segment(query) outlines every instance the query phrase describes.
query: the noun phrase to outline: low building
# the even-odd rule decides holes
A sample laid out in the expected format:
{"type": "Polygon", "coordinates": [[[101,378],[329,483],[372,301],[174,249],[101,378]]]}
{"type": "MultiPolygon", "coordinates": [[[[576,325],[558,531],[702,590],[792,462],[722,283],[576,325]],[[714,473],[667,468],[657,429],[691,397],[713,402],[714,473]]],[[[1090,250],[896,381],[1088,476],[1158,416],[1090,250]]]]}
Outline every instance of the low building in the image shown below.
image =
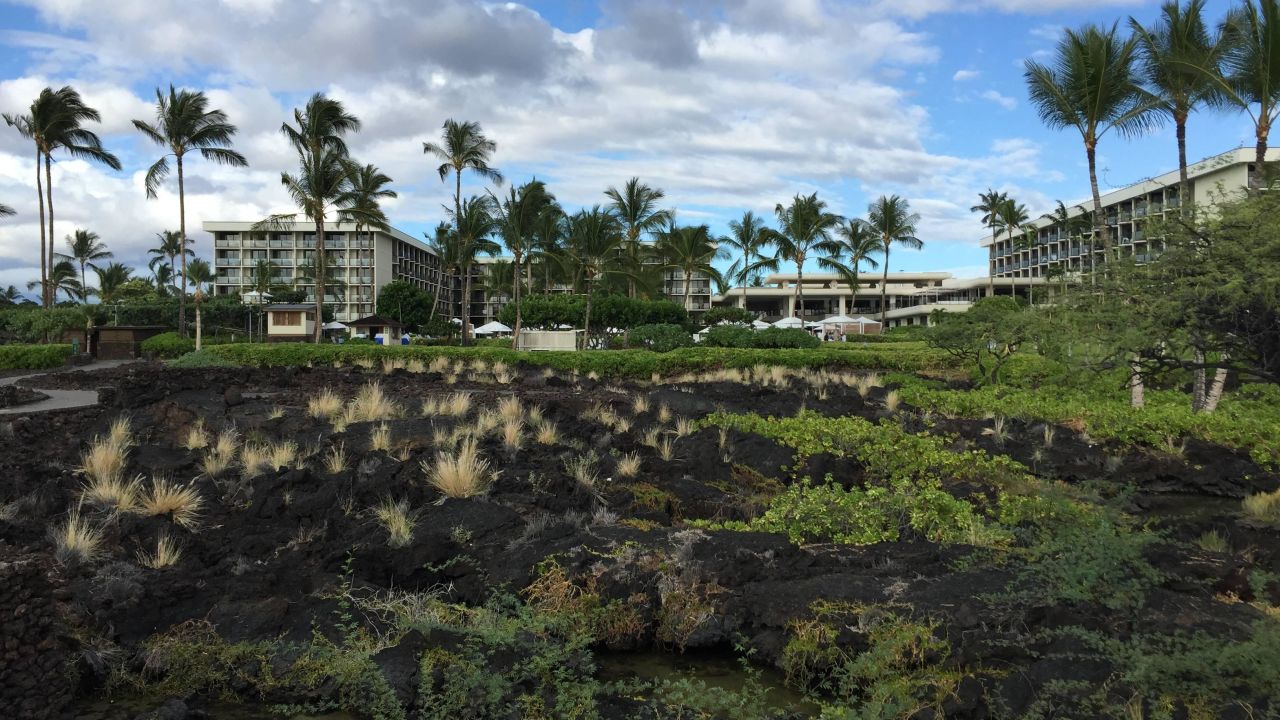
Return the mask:
{"type": "Polygon", "coordinates": [[[313,339],[315,330],[315,304],[272,304],[264,307],[267,323],[267,342],[305,342],[313,339]]]}
{"type": "Polygon", "coordinates": [[[391,344],[398,343],[403,333],[404,325],[397,321],[376,315],[372,315],[346,323],[353,335],[366,337],[373,340],[382,335],[385,344],[391,344]]]}

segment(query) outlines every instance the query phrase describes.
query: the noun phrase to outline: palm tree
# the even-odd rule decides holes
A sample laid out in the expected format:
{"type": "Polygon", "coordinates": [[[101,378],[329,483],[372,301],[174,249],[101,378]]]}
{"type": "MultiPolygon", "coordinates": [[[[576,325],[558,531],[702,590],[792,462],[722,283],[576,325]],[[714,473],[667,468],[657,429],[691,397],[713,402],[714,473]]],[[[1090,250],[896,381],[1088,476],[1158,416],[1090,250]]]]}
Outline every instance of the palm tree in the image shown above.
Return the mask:
{"type": "Polygon", "coordinates": [[[880,264],[869,255],[881,251],[880,240],[865,220],[854,218],[844,220],[836,229],[834,239],[822,244],[817,248],[826,255],[817,259],[819,265],[838,274],[851,289],[851,308],[856,305],[860,266],[865,263],[874,269],[880,264]]]}
{"type": "Polygon", "coordinates": [[[152,273],[152,281],[155,287],[157,295],[162,298],[166,298],[171,296],[175,289],[174,282],[175,276],[171,266],[164,262],[161,262],[148,265],[152,273]]]}
{"type": "MultiPolygon", "coordinates": [[[[441,144],[423,142],[423,153],[444,161],[436,168],[442,183],[452,173],[455,179],[455,189],[453,217],[458,218],[463,217],[461,190],[462,172],[470,170],[499,186],[504,182],[502,174],[495,168],[490,167],[491,156],[496,150],[496,143],[484,136],[479,123],[474,121],[462,122],[447,118],[442,127],[441,144]]],[[[465,344],[466,333],[462,337],[465,344]]]]}
{"type": "Polygon", "coordinates": [[[179,208],[179,225],[182,289],[179,298],[178,326],[181,334],[186,334],[185,299],[187,284],[184,157],[190,151],[199,150],[205,160],[228,166],[243,167],[248,166],[247,159],[230,147],[237,128],[229,122],[225,112],[218,109],[208,109],[208,99],[203,92],[186,90],[178,91],[171,83],[167,97],[160,88],[156,89],[155,126],[139,119],[133,121],[134,126],[148,138],[165,149],[166,153],[149,168],[145,178],[146,195],[150,200],[158,197],[157,189],[170,171],[168,159],[171,154],[176,160],[179,208]]]}
{"type": "MultiPolygon", "coordinates": [[[[1092,229],[1092,222],[1089,214],[1082,205],[1078,205],[1074,208],[1077,212],[1074,216],[1060,199],[1058,200],[1055,208],[1052,212],[1045,215],[1052,223],[1063,230],[1069,239],[1084,241],[1084,236],[1092,229]]],[[[1064,292],[1066,275],[1064,273],[1059,275],[1064,284],[1062,288],[1064,292]]],[[[1092,251],[1090,251],[1090,261],[1092,257],[1092,251]]]]}
{"type": "Polygon", "coordinates": [[[44,88],[30,106],[28,114],[17,116],[7,114],[3,115],[6,122],[26,138],[33,140],[36,147],[37,194],[40,205],[42,278],[48,286],[43,292],[43,305],[50,308],[55,301],[57,289],[52,282],[54,263],[54,212],[51,170],[53,152],[61,149],[74,158],[104,164],[115,170],[121,170],[121,164],[115,155],[105,150],[96,134],[82,127],[85,122],[102,122],[97,110],[85,104],[77,91],[68,85],[56,91],[49,87],[44,88]],[[44,183],[42,191],[40,176],[40,159],[44,160],[44,183]],[[44,218],[47,204],[47,226],[44,218]]]}
{"type": "Polygon", "coordinates": [[[498,222],[495,216],[493,199],[487,195],[470,197],[460,204],[460,214],[445,208],[450,213],[455,232],[448,236],[448,241],[454,245],[446,252],[453,262],[455,269],[461,274],[463,286],[462,307],[462,331],[461,342],[463,346],[469,345],[471,320],[470,316],[473,270],[481,253],[495,256],[500,250],[500,246],[490,238],[498,229],[498,222]]]}
{"type": "MultiPolygon", "coordinates": [[[[995,223],[995,211],[1008,196],[1005,193],[990,188],[985,192],[979,195],[980,203],[970,208],[971,212],[983,212],[982,223],[992,232],[993,250],[996,236],[995,223]]],[[[988,295],[994,295],[994,263],[989,271],[988,295]]]]}
{"type": "MultiPolygon", "coordinates": [[[[507,251],[512,255],[513,279],[511,290],[515,311],[515,323],[512,334],[517,344],[522,330],[521,279],[524,274],[524,265],[530,255],[537,225],[542,215],[555,201],[554,196],[547,192],[545,183],[534,180],[518,188],[510,188],[508,196],[500,202],[492,193],[498,226],[498,232],[507,251]]],[[[491,266],[490,274],[495,270],[491,266]]]]}
{"type": "Polygon", "coordinates": [[[614,260],[626,239],[623,225],[613,213],[596,204],[589,210],[583,209],[571,216],[568,222],[568,232],[563,253],[568,261],[574,264],[585,281],[586,304],[583,328],[584,332],[583,347],[587,347],[586,336],[590,329],[593,295],[597,282],[609,274],[617,272],[614,260]]]}
{"type": "Polygon", "coordinates": [[[147,266],[154,271],[158,265],[167,265],[170,270],[169,276],[171,288],[177,293],[180,289],[172,282],[176,275],[173,271],[177,264],[177,259],[181,254],[194,258],[195,252],[189,247],[184,251],[181,232],[166,230],[156,234],[160,241],[159,245],[148,250],[148,255],[152,256],[147,266]]]}
{"type": "Polygon", "coordinates": [[[1180,196],[1189,198],[1186,151],[1186,126],[1189,115],[1200,105],[1220,102],[1220,92],[1210,73],[1198,72],[1197,68],[1218,69],[1226,46],[1221,36],[1212,38],[1203,19],[1204,0],[1188,0],[1185,7],[1177,0],[1167,0],[1162,6],[1160,25],[1146,29],[1133,17],[1129,17],[1129,26],[1138,42],[1144,79],[1155,100],[1155,113],[1172,118],[1176,129],[1180,178],[1180,196]]]}
{"type": "Polygon", "coordinates": [[[711,264],[716,260],[729,258],[728,252],[719,247],[711,238],[709,227],[704,225],[678,227],[674,225],[659,236],[657,251],[664,261],[663,268],[678,270],[682,273],[684,289],[683,307],[689,309],[694,275],[701,274],[713,280],[720,276],[720,272],[711,264]]]}
{"type": "Polygon", "coordinates": [[[1222,58],[1221,72],[1211,67],[1198,67],[1199,71],[1213,80],[1226,102],[1239,107],[1249,114],[1255,125],[1255,172],[1250,179],[1250,190],[1255,193],[1261,190],[1270,130],[1280,113],[1280,0],[1245,0],[1243,4],[1232,10],[1223,25],[1227,48],[1222,58]]]}
{"type": "Polygon", "coordinates": [[[734,263],[726,274],[726,279],[736,282],[744,288],[759,276],[761,270],[771,266],[772,259],[765,256],[762,251],[770,243],[768,229],[763,220],[750,211],[746,211],[740,219],[729,221],[730,234],[719,239],[721,243],[737,250],[741,260],[734,263]]]}
{"type": "MultiPolygon", "coordinates": [[[[1019,241],[1014,240],[1015,234],[1021,232],[1026,224],[1030,220],[1026,207],[1011,197],[1005,197],[995,211],[994,227],[1008,235],[1011,246],[1016,245],[1019,250],[1029,249],[1031,245],[1029,233],[1024,233],[1019,241]]],[[[1011,273],[1010,282],[1011,296],[1016,295],[1016,279],[1011,273]]],[[[1029,287],[1029,297],[1033,292],[1029,287]]]]}
{"type": "MultiPolygon", "coordinates": [[[[322,322],[325,285],[330,272],[326,262],[325,225],[329,212],[349,191],[356,167],[348,159],[347,148],[343,136],[360,128],[360,120],[347,112],[341,102],[316,93],[308,101],[305,107],[294,111],[295,127],[283,122],[281,129],[299,155],[299,169],[296,174],[282,173],[281,182],[302,214],[314,223],[316,231],[314,286],[315,317],[313,339],[317,344],[322,341],[322,322]]],[[[283,226],[294,214],[275,215],[256,225],[255,230],[283,226]]],[[[367,216],[367,209],[347,207],[342,210],[348,217],[367,216]]]]}
{"type": "Polygon", "coordinates": [[[23,297],[19,290],[14,285],[10,285],[0,290],[0,305],[13,305],[19,303],[23,297]]]}
{"type": "Polygon", "coordinates": [[[532,267],[535,261],[540,263],[543,276],[543,291],[548,294],[551,290],[553,269],[559,266],[563,255],[563,245],[567,235],[568,217],[561,206],[557,203],[553,202],[544,209],[535,222],[529,263],[528,278],[532,287],[532,267]]]}
{"type": "Polygon", "coordinates": [[[38,288],[47,289],[56,303],[57,293],[61,291],[71,300],[84,297],[95,292],[91,289],[83,287],[79,280],[76,268],[72,262],[68,260],[58,261],[45,279],[31,281],[27,283],[27,289],[32,290],[38,288]]]}
{"type": "Polygon", "coordinates": [[[1110,252],[1111,240],[1103,219],[1096,167],[1096,151],[1099,140],[1112,129],[1124,136],[1139,135],[1151,125],[1151,109],[1157,105],[1156,100],[1140,86],[1137,72],[1138,38],[1121,38],[1114,23],[1110,29],[1088,24],[1080,30],[1067,30],[1058,45],[1052,67],[1033,60],[1026,60],[1024,76],[1028,86],[1030,98],[1042,122],[1052,129],[1075,128],[1080,134],[1085,148],[1091,186],[1096,235],[1101,235],[1105,251],[1110,252]]]}
{"type": "Polygon", "coordinates": [[[897,195],[880,197],[869,206],[868,223],[877,239],[880,251],[885,255],[881,287],[880,324],[882,331],[885,326],[887,311],[887,277],[890,265],[889,259],[891,247],[895,243],[911,249],[921,249],[924,243],[915,236],[920,218],[918,214],[911,212],[907,200],[897,195]]]}
{"type": "Polygon", "coordinates": [[[794,312],[803,317],[803,268],[810,252],[831,239],[831,233],[842,221],[839,216],[826,211],[826,203],[818,199],[816,192],[808,196],[796,195],[788,207],[777,203],[775,210],[779,230],[765,229],[766,239],[777,247],[776,260],[786,260],[796,263],[797,275],[794,312]]]}
{"type": "MultiPolygon", "coordinates": [[[[671,212],[657,208],[658,204],[666,195],[661,189],[652,188],[635,177],[628,180],[621,191],[611,186],[605,193],[610,199],[609,209],[619,218],[626,235],[623,250],[631,272],[638,274],[645,260],[646,248],[640,241],[642,234],[655,232],[673,220],[671,212]]],[[[636,285],[634,277],[628,280],[628,297],[636,297],[636,285]]]]}
{"type": "MultiPolygon", "coordinates": [[[[194,287],[193,298],[195,306],[196,325],[195,340],[195,348],[198,352],[202,346],[202,316],[201,307],[204,296],[204,288],[215,281],[216,276],[215,272],[208,261],[201,259],[194,259],[187,265],[187,279],[194,287]]],[[[318,315],[315,324],[317,326],[321,325],[321,321],[318,315]]]]}
{"type": "Polygon", "coordinates": [[[122,285],[132,279],[132,269],[123,263],[113,262],[103,267],[94,268],[98,283],[98,292],[101,303],[108,304],[115,302],[117,293],[122,285]]]}
{"type": "MultiPolygon", "coordinates": [[[[108,259],[113,257],[113,253],[108,250],[106,244],[101,242],[98,234],[87,230],[76,230],[73,235],[66,236],[65,241],[71,252],[67,254],[56,253],[55,257],[59,260],[70,260],[78,263],[81,288],[85,288],[86,276],[86,267],[97,271],[95,261],[108,259]]],[[[87,297],[82,297],[82,301],[87,301],[87,297]]]]}
{"type": "MultiPolygon", "coordinates": [[[[354,166],[350,175],[350,186],[337,202],[340,208],[338,222],[349,221],[355,225],[353,238],[358,239],[363,228],[386,230],[391,226],[381,206],[381,200],[399,197],[396,192],[387,187],[393,180],[371,163],[361,166],[354,166]]],[[[376,307],[377,282],[373,286],[373,301],[376,307]]],[[[348,248],[355,247],[353,242],[348,248]]]]}

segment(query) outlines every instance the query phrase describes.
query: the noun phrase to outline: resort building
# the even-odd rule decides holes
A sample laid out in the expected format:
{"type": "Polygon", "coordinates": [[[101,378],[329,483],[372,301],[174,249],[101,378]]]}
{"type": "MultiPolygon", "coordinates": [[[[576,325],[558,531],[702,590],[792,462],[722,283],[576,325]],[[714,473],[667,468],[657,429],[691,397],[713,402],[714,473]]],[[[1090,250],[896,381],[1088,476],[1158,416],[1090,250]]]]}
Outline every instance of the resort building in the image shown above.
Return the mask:
{"type": "MultiPolygon", "coordinates": [[[[1158,223],[1190,202],[1199,207],[1207,207],[1223,200],[1243,195],[1256,168],[1253,161],[1256,156],[1253,147],[1229,151],[1188,166],[1189,189],[1185,198],[1181,195],[1179,171],[1175,170],[1100,196],[1103,215],[1114,249],[1141,262],[1157,256],[1163,248],[1156,230],[1158,223]]],[[[1082,232],[1070,233],[1046,216],[1030,222],[1012,235],[1003,234],[983,239],[982,245],[989,248],[989,267],[998,287],[1002,278],[1054,278],[1060,275],[1075,276],[1104,261],[1103,243],[1093,238],[1093,231],[1087,227],[1082,232]]],[[[1092,211],[1092,200],[1087,200],[1068,207],[1068,215],[1074,219],[1092,211]]],[[[1267,156],[1267,162],[1280,161],[1280,149],[1270,149],[1267,156]]]]}
{"type": "Polygon", "coordinates": [[[761,286],[738,288],[710,297],[712,305],[742,307],[755,314],[762,321],[773,322],[784,317],[796,316],[806,321],[818,321],[834,315],[863,316],[878,321],[880,316],[881,286],[885,287],[886,323],[888,327],[928,324],[930,315],[936,310],[947,312],[964,312],[975,301],[990,294],[1013,294],[1025,296],[1035,287],[1044,284],[1042,279],[1022,278],[994,282],[988,277],[958,279],[946,272],[915,272],[911,273],[889,273],[887,283],[881,274],[869,273],[860,277],[856,291],[837,274],[805,273],[802,282],[796,273],[777,273],[765,277],[761,286]],[[797,307],[796,284],[803,284],[803,307],[797,307]]]}

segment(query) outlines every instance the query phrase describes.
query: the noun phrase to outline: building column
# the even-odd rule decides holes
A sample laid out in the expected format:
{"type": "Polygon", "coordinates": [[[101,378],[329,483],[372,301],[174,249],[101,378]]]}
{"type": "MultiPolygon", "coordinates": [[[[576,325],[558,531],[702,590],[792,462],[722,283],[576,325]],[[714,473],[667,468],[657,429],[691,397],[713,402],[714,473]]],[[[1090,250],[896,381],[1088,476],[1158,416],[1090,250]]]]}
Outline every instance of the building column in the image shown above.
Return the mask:
{"type": "Polygon", "coordinates": [[[786,302],[787,311],[786,316],[790,317],[795,315],[795,295],[788,295],[787,298],[787,304],[786,302]]]}
{"type": "Polygon", "coordinates": [[[738,308],[746,309],[746,292],[745,288],[743,288],[738,298],[736,304],[738,308]]]}
{"type": "Polygon", "coordinates": [[[838,295],[838,314],[843,316],[846,312],[846,304],[844,295],[838,295]]]}

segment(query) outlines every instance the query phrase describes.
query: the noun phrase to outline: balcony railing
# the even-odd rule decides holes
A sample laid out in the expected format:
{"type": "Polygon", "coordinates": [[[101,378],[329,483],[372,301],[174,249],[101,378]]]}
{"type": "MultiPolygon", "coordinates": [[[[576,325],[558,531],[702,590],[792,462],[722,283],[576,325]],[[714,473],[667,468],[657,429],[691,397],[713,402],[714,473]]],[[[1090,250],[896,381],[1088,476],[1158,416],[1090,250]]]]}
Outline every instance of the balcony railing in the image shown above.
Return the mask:
{"type": "Polygon", "coordinates": [[[242,263],[239,257],[221,257],[215,259],[215,265],[219,267],[228,266],[238,266],[242,263]]]}

